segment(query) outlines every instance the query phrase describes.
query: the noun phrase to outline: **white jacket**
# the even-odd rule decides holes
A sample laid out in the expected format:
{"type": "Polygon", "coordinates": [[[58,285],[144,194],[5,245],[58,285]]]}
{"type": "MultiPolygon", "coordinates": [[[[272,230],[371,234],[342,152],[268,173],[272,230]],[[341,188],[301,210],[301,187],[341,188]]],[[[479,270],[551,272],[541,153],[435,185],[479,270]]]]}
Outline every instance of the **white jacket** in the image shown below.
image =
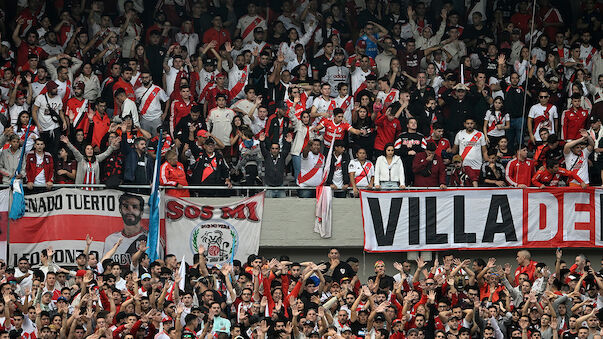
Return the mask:
{"type": "Polygon", "coordinates": [[[400,157],[394,154],[393,158],[392,163],[388,165],[387,161],[385,156],[379,156],[376,161],[374,183],[375,185],[379,185],[383,181],[392,181],[399,182],[400,185],[405,185],[405,180],[404,169],[403,164],[400,157]]]}

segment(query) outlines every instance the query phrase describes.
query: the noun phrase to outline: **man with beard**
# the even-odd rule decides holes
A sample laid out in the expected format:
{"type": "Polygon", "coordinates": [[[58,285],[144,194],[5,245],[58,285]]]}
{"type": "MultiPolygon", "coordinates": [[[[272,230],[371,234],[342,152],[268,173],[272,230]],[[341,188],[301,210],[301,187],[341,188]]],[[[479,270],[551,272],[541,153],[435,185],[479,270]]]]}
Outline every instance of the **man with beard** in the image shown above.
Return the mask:
{"type": "Polygon", "coordinates": [[[112,259],[116,262],[123,266],[131,262],[131,256],[137,252],[140,242],[147,242],[147,230],[142,228],[140,223],[144,209],[144,201],[142,197],[128,193],[123,193],[119,199],[119,209],[123,222],[123,229],[107,236],[104,242],[104,248],[103,253],[109,252],[118,241],[123,238],[121,243],[115,252],[112,259]]]}
{"type": "Polygon", "coordinates": [[[138,105],[140,120],[140,124],[142,128],[154,134],[157,129],[162,123],[161,118],[163,111],[163,105],[168,99],[166,92],[160,87],[153,84],[151,73],[147,69],[141,72],[140,78],[142,86],[135,90],[136,101],[138,105]]]}

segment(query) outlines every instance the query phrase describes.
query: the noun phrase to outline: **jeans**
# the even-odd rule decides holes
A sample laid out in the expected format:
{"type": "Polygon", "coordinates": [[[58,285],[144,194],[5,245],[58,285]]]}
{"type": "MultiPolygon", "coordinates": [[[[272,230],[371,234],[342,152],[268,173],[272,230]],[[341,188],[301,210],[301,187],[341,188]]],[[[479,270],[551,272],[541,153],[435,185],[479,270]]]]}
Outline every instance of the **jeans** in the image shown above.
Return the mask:
{"type": "Polygon", "coordinates": [[[267,191],[266,189],[266,193],[265,197],[268,198],[282,198],[286,197],[286,193],[285,190],[272,190],[268,189],[267,191]]]}
{"type": "Polygon", "coordinates": [[[45,142],[45,151],[50,153],[55,161],[57,160],[60,143],[60,137],[62,133],[61,126],[53,130],[45,131],[40,132],[40,139],[45,142]]]}
{"type": "Polygon", "coordinates": [[[299,155],[291,155],[291,159],[293,167],[293,175],[296,180],[300,172],[301,166],[301,156],[299,155]]]}
{"type": "Polygon", "coordinates": [[[510,129],[507,130],[507,136],[509,143],[509,148],[515,150],[520,146],[523,140],[522,129],[523,131],[524,119],[522,118],[511,118],[510,125],[510,129]]]}
{"type": "Polygon", "coordinates": [[[297,190],[298,196],[298,197],[303,198],[311,198],[315,197],[315,194],[316,190],[314,189],[299,189],[301,190],[297,190]]]}

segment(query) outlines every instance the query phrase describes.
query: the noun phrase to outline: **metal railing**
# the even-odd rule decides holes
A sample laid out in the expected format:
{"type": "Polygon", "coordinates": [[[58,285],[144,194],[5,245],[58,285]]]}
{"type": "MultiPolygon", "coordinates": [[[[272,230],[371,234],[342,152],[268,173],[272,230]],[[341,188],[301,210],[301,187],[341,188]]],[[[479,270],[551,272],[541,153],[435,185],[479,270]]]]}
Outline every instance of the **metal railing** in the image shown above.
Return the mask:
{"type": "MultiPolygon", "coordinates": [[[[316,190],[315,186],[302,187],[296,186],[242,186],[233,186],[229,188],[226,186],[184,186],[180,188],[173,186],[160,186],[161,190],[182,189],[187,189],[193,191],[203,190],[218,191],[229,191],[230,194],[223,196],[249,196],[251,192],[268,191],[285,191],[287,196],[294,197],[298,196],[291,193],[301,191],[316,190]]],[[[82,188],[107,189],[132,190],[139,189],[150,190],[152,185],[142,185],[124,184],[114,187],[108,187],[104,184],[54,184],[50,190],[61,188],[82,188]]],[[[438,187],[407,187],[403,189],[392,187],[394,188],[387,188],[373,189],[373,191],[387,191],[410,190],[428,190],[441,191],[445,190],[438,187]]],[[[492,187],[454,187],[454,189],[485,189],[492,190],[492,187]]],[[[5,184],[0,184],[0,188],[7,188],[11,185],[5,184]]],[[[348,187],[348,192],[352,192],[354,188],[348,187]]],[[[33,186],[37,188],[45,188],[45,186],[33,186]]],[[[502,188],[508,189],[513,187],[502,188]]]]}

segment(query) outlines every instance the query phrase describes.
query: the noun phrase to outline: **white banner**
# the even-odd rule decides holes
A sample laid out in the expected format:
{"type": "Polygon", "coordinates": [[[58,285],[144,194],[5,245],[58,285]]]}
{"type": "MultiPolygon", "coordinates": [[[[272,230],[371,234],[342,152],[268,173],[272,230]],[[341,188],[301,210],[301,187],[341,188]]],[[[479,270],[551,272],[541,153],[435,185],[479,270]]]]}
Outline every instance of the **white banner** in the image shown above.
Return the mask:
{"type": "Polygon", "coordinates": [[[32,265],[40,264],[40,252],[50,246],[54,249],[53,261],[60,265],[74,265],[76,257],[84,251],[86,235],[90,235],[93,239],[89,252],[100,259],[110,251],[120,238],[124,238],[111,258],[122,265],[129,265],[131,257],[137,250],[140,242],[146,240],[148,229],[148,196],[131,195],[117,190],[97,190],[93,191],[63,188],[58,190],[25,196],[26,211],[23,218],[9,223],[10,233],[10,243],[9,247],[11,264],[15,266],[21,256],[29,259],[32,265]],[[120,199],[124,199],[124,204],[128,205],[130,210],[121,208],[120,199]]]}
{"type": "Polygon", "coordinates": [[[603,190],[590,188],[586,190],[575,188],[539,189],[486,188],[482,189],[416,190],[389,192],[361,191],[361,201],[364,231],[364,250],[371,252],[470,249],[588,247],[603,247],[601,204],[603,197],[603,190]]]}
{"type": "Polygon", "coordinates": [[[206,205],[207,199],[197,198],[189,198],[183,199],[166,196],[165,213],[167,248],[167,253],[174,254],[178,258],[184,256],[189,264],[193,264],[193,255],[197,253],[200,245],[204,246],[208,265],[212,266],[227,263],[234,259],[246,262],[249,255],[258,253],[265,192],[252,197],[224,206],[206,205]]]}

